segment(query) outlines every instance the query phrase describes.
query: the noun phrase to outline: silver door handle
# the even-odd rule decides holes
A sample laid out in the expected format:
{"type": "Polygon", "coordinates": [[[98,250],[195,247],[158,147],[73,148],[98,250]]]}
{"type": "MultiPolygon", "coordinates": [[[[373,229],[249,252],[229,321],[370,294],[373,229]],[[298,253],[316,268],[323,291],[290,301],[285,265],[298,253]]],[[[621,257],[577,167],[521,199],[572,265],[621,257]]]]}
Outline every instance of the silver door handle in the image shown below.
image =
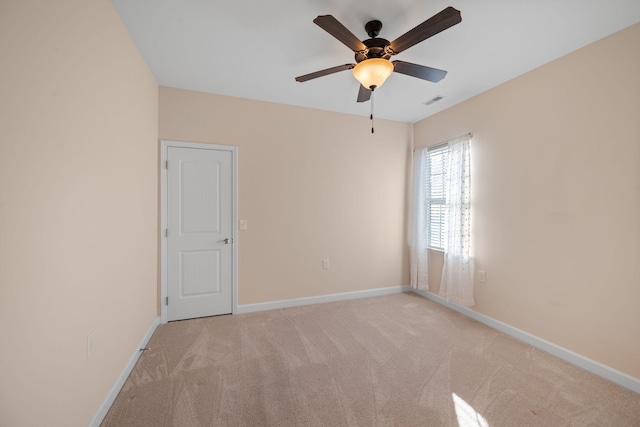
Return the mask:
{"type": "Polygon", "coordinates": [[[219,241],[216,243],[221,243],[228,244],[233,242],[233,239],[227,238],[224,239],[219,241]]]}

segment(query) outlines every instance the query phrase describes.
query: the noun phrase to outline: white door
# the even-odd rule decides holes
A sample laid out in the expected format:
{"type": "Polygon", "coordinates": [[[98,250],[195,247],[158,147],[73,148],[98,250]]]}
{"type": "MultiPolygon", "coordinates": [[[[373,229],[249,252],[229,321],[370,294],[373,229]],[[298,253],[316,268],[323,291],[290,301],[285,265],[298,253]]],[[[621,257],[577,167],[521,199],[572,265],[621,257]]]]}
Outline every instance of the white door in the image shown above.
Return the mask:
{"type": "Polygon", "coordinates": [[[174,147],[167,147],[167,297],[167,321],[232,313],[232,292],[233,238],[232,227],[232,151],[174,147]]]}

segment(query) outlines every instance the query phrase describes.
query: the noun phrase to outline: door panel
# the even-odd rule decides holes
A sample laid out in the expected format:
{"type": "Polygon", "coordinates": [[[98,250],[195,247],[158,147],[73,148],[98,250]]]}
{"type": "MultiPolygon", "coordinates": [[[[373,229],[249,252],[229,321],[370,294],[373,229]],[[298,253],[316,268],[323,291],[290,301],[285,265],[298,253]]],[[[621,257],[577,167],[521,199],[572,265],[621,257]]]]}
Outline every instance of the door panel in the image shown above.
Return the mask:
{"type": "Polygon", "coordinates": [[[184,160],[180,162],[180,191],[182,192],[180,200],[181,204],[181,234],[213,232],[221,232],[220,221],[221,217],[220,206],[220,166],[218,162],[203,159],[198,161],[184,160]]]}
{"type": "Polygon", "coordinates": [[[217,294],[221,293],[220,262],[220,250],[210,250],[206,251],[183,251],[181,254],[181,263],[180,267],[182,275],[180,279],[182,285],[181,296],[186,297],[200,295],[204,295],[217,294]]]}
{"type": "Polygon", "coordinates": [[[167,240],[167,284],[168,294],[167,317],[168,321],[230,313],[232,309],[232,223],[232,153],[228,151],[190,148],[168,147],[167,194],[168,207],[167,212],[168,235],[167,240]]]}

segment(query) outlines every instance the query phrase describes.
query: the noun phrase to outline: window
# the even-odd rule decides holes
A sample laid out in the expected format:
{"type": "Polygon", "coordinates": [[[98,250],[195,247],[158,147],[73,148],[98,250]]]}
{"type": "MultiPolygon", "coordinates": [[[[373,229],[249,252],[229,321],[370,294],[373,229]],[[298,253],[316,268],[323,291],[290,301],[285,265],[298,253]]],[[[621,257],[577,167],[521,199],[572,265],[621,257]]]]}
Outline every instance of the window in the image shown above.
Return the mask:
{"type": "Polygon", "coordinates": [[[429,237],[428,246],[433,249],[443,250],[446,246],[448,209],[446,201],[447,191],[447,170],[449,159],[449,148],[447,144],[444,144],[428,149],[425,158],[425,169],[427,208],[428,235],[429,237]]]}
{"type": "Polygon", "coordinates": [[[470,143],[472,134],[467,134],[433,147],[417,149],[414,154],[410,249],[410,269],[412,286],[419,289],[429,290],[429,249],[444,251],[444,260],[440,282],[439,295],[453,303],[468,306],[474,305],[473,286],[473,259],[471,255],[471,226],[470,143]]]}

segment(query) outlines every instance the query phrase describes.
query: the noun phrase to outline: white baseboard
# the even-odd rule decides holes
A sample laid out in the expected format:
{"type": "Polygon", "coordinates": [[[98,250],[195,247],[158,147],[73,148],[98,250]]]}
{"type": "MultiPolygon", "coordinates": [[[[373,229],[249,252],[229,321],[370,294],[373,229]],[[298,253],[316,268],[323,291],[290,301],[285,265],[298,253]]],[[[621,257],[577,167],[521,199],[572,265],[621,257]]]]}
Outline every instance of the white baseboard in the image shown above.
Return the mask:
{"type": "Polygon", "coordinates": [[[482,323],[490,327],[557,357],[603,378],[637,393],[640,393],[640,379],[638,379],[574,352],[502,322],[480,313],[463,306],[451,303],[445,299],[437,295],[430,292],[418,289],[410,289],[415,293],[427,298],[482,323]]]}
{"type": "Polygon", "coordinates": [[[89,425],[89,427],[99,427],[125,383],[126,380],[135,366],[142,352],[139,350],[146,347],[155,330],[160,323],[160,317],[156,317],[137,349],[135,351],[116,382],[103,402],[98,411],[89,425]]]}
{"type": "Polygon", "coordinates": [[[321,303],[334,302],[371,297],[401,293],[413,290],[410,286],[393,286],[395,287],[373,289],[369,290],[348,292],[318,296],[292,299],[252,304],[238,305],[234,314],[238,314],[279,309],[315,304],[321,303]]]}

